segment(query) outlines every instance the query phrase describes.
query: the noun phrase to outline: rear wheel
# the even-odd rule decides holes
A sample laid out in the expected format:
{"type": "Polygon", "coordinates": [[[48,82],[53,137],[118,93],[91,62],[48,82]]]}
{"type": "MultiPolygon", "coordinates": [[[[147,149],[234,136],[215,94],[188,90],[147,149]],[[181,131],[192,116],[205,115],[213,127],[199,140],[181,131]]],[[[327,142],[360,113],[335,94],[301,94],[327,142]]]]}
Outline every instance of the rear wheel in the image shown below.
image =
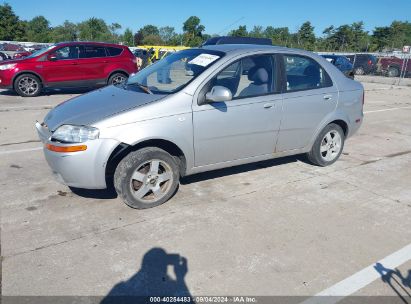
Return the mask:
{"type": "Polygon", "coordinates": [[[33,97],[37,96],[41,93],[42,87],[41,81],[40,80],[37,76],[30,74],[22,74],[15,79],[14,84],[14,89],[18,95],[22,96],[23,97],[33,97]]]}
{"type": "Polygon", "coordinates": [[[315,141],[311,150],[308,154],[308,159],[314,164],[320,166],[327,166],[332,164],[337,161],[341,154],[343,150],[345,137],[344,133],[341,127],[337,124],[331,123],[324,128],[320,133],[315,141]]]}
{"type": "Polygon", "coordinates": [[[123,73],[113,73],[115,74],[111,75],[108,81],[109,86],[110,85],[113,85],[118,86],[123,84],[128,78],[128,76],[123,73]]]}
{"type": "Polygon", "coordinates": [[[169,154],[161,149],[153,147],[149,147],[136,151],[132,152],[125,157],[119,164],[116,169],[114,176],[114,185],[118,194],[129,207],[140,209],[151,208],[162,204],[171,198],[177,188],[179,181],[179,167],[175,159],[169,154]]]}
{"type": "Polygon", "coordinates": [[[389,77],[398,77],[400,75],[400,71],[398,67],[390,67],[389,66],[388,71],[387,73],[389,77]]]}
{"type": "Polygon", "coordinates": [[[364,75],[365,73],[364,69],[362,68],[364,67],[356,67],[354,71],[355,75],[364,75]]]}

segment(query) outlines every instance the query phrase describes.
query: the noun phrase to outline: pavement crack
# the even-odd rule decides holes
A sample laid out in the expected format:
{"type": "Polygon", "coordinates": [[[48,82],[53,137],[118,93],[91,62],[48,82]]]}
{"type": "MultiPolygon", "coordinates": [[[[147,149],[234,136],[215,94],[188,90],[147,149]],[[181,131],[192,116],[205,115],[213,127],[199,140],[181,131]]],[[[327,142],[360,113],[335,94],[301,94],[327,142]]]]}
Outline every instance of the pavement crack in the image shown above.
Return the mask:
{"type": "Polygon", "coordinates": [[[28,250],[21,251],[13,254],[2,256],[3,260],[14,257],[22,255],[28,253],[34,252],[52,247],[64,244],[91,236],[95,236],[108,232],[113,231],[136,224],[142,223],[147,221],[147,219],[143,219],[138,221],[129,223],[119,226],[113,227],[95,232],[92,232],[81,235],[77,237],[62,241],[48,244],[28,250]]]}
{"type": "Polygon", "coordinates": [[[7,146],[16,145],[30,143],[37,143],[42,141],[39,140],[26,140],[28,141],[16,142],[12,143],[8,143],[0,144],[0,147],[7,146]]]}

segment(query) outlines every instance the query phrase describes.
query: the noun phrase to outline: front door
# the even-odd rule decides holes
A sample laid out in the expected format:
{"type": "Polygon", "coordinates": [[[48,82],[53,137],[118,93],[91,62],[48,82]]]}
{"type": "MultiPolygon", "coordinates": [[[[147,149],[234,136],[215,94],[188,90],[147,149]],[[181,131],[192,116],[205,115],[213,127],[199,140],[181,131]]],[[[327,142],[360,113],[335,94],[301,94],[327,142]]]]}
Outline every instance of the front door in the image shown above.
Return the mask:
{"type": "Polygon", "coordinates": [[[254,157],[274,153],[276,140],[281,118],[281,106],[282,102],[277,74],[276,57],[272,55],[259,55],[242,58],[224,68],[201,89],[198,99],[193,104],[194,149],[195,153],[195,166],[202,166],[254,157]],[[218,102],[201,104],[206,94],[215,86],[224,86],[232,92],[233,100],[226,102],[218,102]]]}
{"type": "Polygon", "coordinates": [[[338,100],[338,90],[324,69],[313,59],[305,56],[295,55],[283,55],[283,62],[286,84],[283,89],[283,116],[276,151],[279,152],[303,148],[307,146],[314,135],[316,130],[327,115],[335,110],[338,100]]]}
{"type": "Polygon", "coordinates": [[[44,77],[46,82],[51,86],[56,85],[61,86],[59,85],[69,84],[83,79],[83,71],[78,68],[79,58],[79,46],[75,45],[70,46],[65,46],[58,49],[49,55],[49,56],[55,57],[51,60],[45,59],[47,60],[43,63],[44,77]]]}

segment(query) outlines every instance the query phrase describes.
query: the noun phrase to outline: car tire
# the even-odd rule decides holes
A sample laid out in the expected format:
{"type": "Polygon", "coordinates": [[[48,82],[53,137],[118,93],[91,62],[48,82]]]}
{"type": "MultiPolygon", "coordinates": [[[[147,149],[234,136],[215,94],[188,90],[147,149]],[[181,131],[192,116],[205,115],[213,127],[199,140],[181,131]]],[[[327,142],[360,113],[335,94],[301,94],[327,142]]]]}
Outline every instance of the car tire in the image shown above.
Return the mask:
{"type": "Polygon", "coordinates": [[[315,141],[310,152],[307,155],[310,162],[318,166],[322,166],[322,167],[330,165],[337,161],[343,151],[345,138],[344,132],[340,126],[336,124],[332,123],[328,125],[320,132],[315,141]]]}
{"type": "Polygon", "coordinates": [[[364,67],[356,67],[354,71],[355,75],[364,75],[365,73],[364,69],[362,68],[364,67]]]}
{"type": "Polygon", "coordinates": [[[398,77],[400,75],[400,71],[398,67],[389,67],[387,73],[389,78],[390,77],[398,77]]]}
{"type": "Polygon", "coordinates": [[[174,194],[179,184],[179,166],[175,158],[165,151],[155,147],[147,147],[130,153],[120,161],[115,171],[114,178],[114,187],[119,197],[130,207],[138,209],[145,209],[158,206],[169,200],[174,194]]]}
{"type": "Polygon", "coordinates": [[[118,72],[116,73],[115,73],[110,76],[108,81],[108,85],[113,85],[118,86],[122,84],[126,81],[127,81],[128,77],[127,75],[123,73],[118,72]]]}
{"type": "Polygon", "coordinates": [[[15,80],[13,85],[15,92],[19,95],[23,97],[33,97],[37,96],[41,93],[42,89],[42,85],[41,81],[37,76],[30,74],[23,74],[18,76],[15,80]]]}

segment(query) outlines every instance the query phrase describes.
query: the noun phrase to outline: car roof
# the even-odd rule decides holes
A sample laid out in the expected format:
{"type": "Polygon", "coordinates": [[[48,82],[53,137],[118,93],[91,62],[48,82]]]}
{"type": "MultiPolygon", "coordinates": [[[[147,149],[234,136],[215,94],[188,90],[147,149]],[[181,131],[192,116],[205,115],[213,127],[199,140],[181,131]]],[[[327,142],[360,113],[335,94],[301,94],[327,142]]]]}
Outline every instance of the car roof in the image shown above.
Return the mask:
{"type": "Polygon", "coordinates": [[[94,45],[118,47],[124,48],[128,46],[126,46],[112,43],[99,42],[87,41],[70,41],[66,42],[60,42],[55,44],[59,46],[62,45],[71,45],[75,44],[90,45],[94,45]]]}
{"type": "Polygon", "coordinates": [[[281,53],[282,52],[291,52],[289,51],[300,53],[300,54],[311,53],[300,49],[295,49],[284,47],[268,45],[245,44],[223,44],[219,45],[207,45],[200,48],[208,50],[220,51],[231,54],[234,53],[256,52],[263,51],[269,51],[281,53]]]}

